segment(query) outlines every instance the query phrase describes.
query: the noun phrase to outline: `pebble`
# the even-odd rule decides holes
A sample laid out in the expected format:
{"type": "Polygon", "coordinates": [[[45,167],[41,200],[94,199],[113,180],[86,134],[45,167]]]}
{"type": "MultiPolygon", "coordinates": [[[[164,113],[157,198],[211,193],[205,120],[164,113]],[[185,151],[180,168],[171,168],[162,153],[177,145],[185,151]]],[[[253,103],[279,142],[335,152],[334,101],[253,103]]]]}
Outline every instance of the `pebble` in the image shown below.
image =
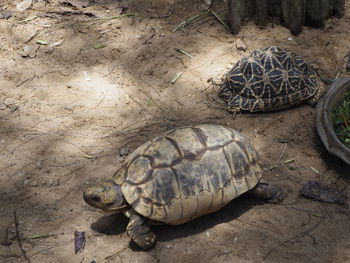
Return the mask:
{"type": "Polygon", "coordinates": [[[226,247],[223,252],[224,254],[228,254],[232,252],[228,249],[226,247]]]}
{"type": "Polygon", "coordinates": [[[209,239],[210,237],[210,232],[208,231],[207,230],[206,235],[209,239]]]}
{"type": "Polygon", "coordinates": [[[120,150],[119,155],[122,157],[124,157],[128,155],[129,153],[129,149],[127,147],[123,146],[120,150]]]}
{"type": "Polygon", "coordinates": [[[34,58],[36,55],[36,53],[39,47],[38,45],[26,45],[23,47],[23,51],[20,52],[20,55],[23,57],[27,57],[34,58]]]}
{"type": "Polygon", "coordinates": [[[233,44],[238,51],[244,51],[242,52],[246,51],[247,47],[247,46],[245,42],[242,41],[244,40],[238,39],[233,43],[233,44]]]}

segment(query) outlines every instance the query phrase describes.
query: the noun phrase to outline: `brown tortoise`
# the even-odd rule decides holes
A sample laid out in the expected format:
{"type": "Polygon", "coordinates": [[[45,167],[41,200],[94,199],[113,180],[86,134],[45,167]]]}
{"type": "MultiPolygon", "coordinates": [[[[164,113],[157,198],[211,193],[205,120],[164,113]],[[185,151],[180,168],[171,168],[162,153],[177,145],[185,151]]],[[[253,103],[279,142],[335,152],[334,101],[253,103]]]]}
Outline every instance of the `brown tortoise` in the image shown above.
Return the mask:
{"type": "Polygon", "coordinates": [[[232,129],[217,125],[200,125],[181,128],[169,131],[164,135],[148,141],[135,150],[127,159],[123,167],[117,171],[112,180],[102,182],[85,190],[84,199],[88,204],[106,211],[122,211],[130,220],[127,229],[128,236],[139,246],[144,249],[152,247],[156,241],[156,237],[145,221],[155,221],[173,225],[183,224],[193,219],[220,209],[236,197],[250,190],[262,198],[273,202],[280,200],[281,192],[278,187],[261,179],[263,173],[254,147],[238,132],[232,129]]]}

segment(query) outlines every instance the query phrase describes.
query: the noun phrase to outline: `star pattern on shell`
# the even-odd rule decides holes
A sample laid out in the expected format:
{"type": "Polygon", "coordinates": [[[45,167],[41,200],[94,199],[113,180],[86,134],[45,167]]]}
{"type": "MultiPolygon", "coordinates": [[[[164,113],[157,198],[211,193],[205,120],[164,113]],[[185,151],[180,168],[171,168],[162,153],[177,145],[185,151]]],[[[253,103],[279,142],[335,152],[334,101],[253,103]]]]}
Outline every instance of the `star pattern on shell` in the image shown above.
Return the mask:
{"type": "Polygon", "coordinates": [[[219,91],[218,97],[222,100],[227,103],[229,111],[234,112],[238,112],[242,110],[254,112],[278,110],[296,105],[306,101],[311,104],[315,104],[325,91],[324,85],[311,65],[295,53],[275,46],[265,48],[253,51],[250,55],[239,60],[227,75],[226,78],[219,91]]]}

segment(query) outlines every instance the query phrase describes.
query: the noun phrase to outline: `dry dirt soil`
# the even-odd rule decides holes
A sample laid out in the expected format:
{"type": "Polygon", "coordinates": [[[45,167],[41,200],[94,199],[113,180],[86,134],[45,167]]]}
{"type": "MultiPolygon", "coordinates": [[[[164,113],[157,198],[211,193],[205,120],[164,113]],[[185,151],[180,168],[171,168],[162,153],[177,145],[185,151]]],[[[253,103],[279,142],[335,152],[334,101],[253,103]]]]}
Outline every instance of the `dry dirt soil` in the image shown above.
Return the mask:
{"type": "MultiPolygon", "coordinates": [[[[316,67],[321,75],[329,79],[349,75],[345,70],[345,56],[350,50],[350,1],[346,0],[345,16],[340,19],[330,18],[324,30],[307,28],[298,36],[292,36],[287,29],[277,24],[269,23],[267,28],[260,28],[250,21],[238,35],[231,35],[213,16],[205,14],[192,21],[183,30],[173,31],[182,21],[200,14],[197,1],[165,0],[96,1],[87,8],[76,8],[59,4],[58,0],[34,1],[30,8],[21,12],[16,9],[16,1],[1,0],[3,10],[12,11],[12,17],[0,20],[0,223],[2,242],[10,245],[0,245],[0,262],[98,262],[192,262],[350,262],[350,212],[342,205],[321,203],[300,197],[299,190],[308,180],[316,180],[345,192],[349,190],[349,168],[326,152],[315,130],[315,108],[305,105],[278,112],[259,114],[240,114],[234,119],[216,99],[217,89],[206,82],[211,78],[218,80],[238,60],[255,49],[275,45],[290,49],[303,56],[316,67]],[[125,232],[127,221],[122,215],[101,213],[87,206],[82,199],[82,191],[86,186],[110,177],[121,165],[126,155],[148,139],[174,127],[201,123],[213,123],[226,125],[240,131],[252,141],[261,155],[268,179],[281,185],[287,194],[285,200],[277,205],[261,203],[251,197],[242,196],[217,213],[208,215],[181,226],[157,226],[153,228],[159,239],[155,248],[149,251],[141,251],[131,244],[125,232]],[[80,253],[74,254],[74,231],[84,231],[86,236],[85,249],[80,253]],[[17,228],[22,238],[22,247],[29,260],[24,259],[15,235],[14,210],[17,215],[17,228]],[[123,13],[134,15],[108,20],[97,20],[88,13],[101,17],[109,17],[123,13]],[[233,44],[239,38],[249,46],[245,52],[238,51],[233,44]],[[179,72],[183,73],[174,84],[170,83],[179,72]],[[186,50],[192,57],[180,53],[176,49],[186,50]],[[8,229],[8,239],[3,237],[8,229]]],[[[212,9],[224,20],[226,15],[225,3],[216,0],[212,9]]]]}

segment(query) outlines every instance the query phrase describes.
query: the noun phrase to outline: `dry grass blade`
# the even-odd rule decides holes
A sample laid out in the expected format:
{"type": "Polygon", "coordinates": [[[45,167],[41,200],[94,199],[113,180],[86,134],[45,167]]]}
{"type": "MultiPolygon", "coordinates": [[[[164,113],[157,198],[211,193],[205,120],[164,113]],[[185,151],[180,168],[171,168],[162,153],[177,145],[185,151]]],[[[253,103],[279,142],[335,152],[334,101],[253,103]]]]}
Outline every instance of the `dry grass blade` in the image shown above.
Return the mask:
{"type": "Polygon", "coordinates": [[[231,34],[232,32],[229,26],[225,23],[223,21],[213,10],[209,10],[209,13],[213,15],[224,27],[224,28],[230,32],[231,34]]]}
{"type": "Polygon", "coordinates": [[[324,176],[324,174],[320,172],[320,171],[315,168],[311,166],[310,167],[311,170],[319,175],[324,176]]]}
{"type": "Polygon", "coordinates": [[[176,75],[171,81],[172,84],[175,84],[178,79],[180,78],[183,73],[184,72],[178,72],[176,75]]]}
{"type": "Polygon", "coordinates": [[[204,12],[200,14],[199,14],[188,19],[180,23],[173,31],[174,32],[179,31],[177,30],[182,30],[187,26],[193,21],[207,13],[208,12],[204,12]]]}
{"type": "Polygon", "coordinates": [[[53,234],[47,233],[49,234],[38,234],[26,237],[24,239],[32,240],[37,239],[44,239],[52,237],[57,237],[57,234],[53,234]]]}
{"type": "Polygon", "coordinates": [[[280,156],[277,163],[280,163],[283,157],[287,147],[288,143],[286,143],[285,142],[284,147],[280,156]]]}
{"type": "Polygon", "coordinates": [[[30,17],[26,19],[18,21],[18,23],[23,23],[28,22],[37,18],[39,16],[36,15],[31,17],[30,17]]]}
{"type": "Polygon", "coordinates": [[[175,50],[183,54],[192,58],[193,58],[193,56],[184,50],[176,48],[175,49],[175,50]]]}

